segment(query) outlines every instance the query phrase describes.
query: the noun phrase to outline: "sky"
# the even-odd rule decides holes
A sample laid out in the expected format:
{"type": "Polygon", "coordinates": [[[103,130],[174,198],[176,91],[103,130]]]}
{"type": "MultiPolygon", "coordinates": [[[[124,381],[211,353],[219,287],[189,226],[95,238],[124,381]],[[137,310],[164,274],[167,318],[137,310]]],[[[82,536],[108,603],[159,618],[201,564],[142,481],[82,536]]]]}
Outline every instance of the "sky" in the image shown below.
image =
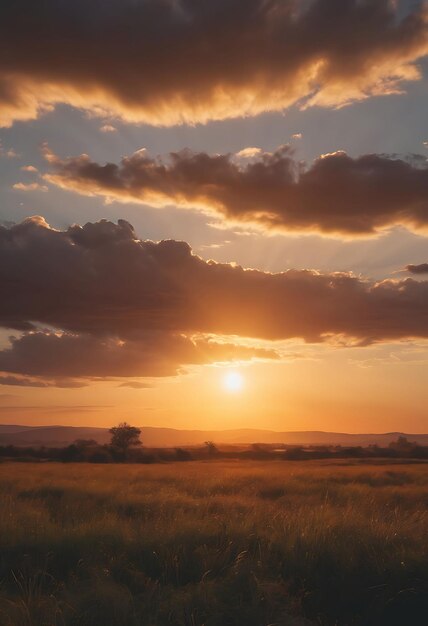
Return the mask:
{"type": "Polygon", "coordinates": [[[426,2],[377,0],[84,0],[71,3],[47,0],[41,8],[26,0],[5,4],[0,35],[0,423],[110,426],[124,420],[136,425],[202,429],[253,428],[355,432],[427,432],[428,308],[428,10],[426,2]]]}

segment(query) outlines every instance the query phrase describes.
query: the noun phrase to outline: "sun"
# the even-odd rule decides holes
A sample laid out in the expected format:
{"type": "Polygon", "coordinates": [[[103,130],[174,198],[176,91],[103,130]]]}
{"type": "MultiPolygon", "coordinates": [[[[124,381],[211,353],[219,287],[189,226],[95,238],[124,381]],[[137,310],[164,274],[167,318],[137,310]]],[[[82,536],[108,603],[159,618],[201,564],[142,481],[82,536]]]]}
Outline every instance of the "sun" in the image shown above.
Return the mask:
{"type": "Polygon", "coordinates": [[[225,374],[223,381],[225,387],[227,391],[234,392],[238,392],[242,390],[244,383],[244,378],[239,372],[235,371],[230,371],[225,374]]]}

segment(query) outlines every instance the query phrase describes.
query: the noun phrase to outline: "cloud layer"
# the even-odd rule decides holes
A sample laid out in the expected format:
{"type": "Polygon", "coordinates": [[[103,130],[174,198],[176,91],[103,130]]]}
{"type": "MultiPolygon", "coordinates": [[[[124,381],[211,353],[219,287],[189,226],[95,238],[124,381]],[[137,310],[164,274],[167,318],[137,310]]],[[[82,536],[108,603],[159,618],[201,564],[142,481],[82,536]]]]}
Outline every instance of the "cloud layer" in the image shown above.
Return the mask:
{"type": "Polygon", "coordinates": [[[168,376],[176,374],[185,365],[241,360],[279,358],[278,346],[272,348],[256,347],[262,341],[300,338],[310,342],[333,341],[337,344],[367,345],[376,342],[428,336],[428,281],[410,279],[370,282],[346,273],[323,274],[315,271],[290,270],[275,274],[204,260],[193,254],[187,243],[171,240],[156,242],[139,240],[128,221],[120,220],[117,225],[107,221],[72,226],[63,232],[53,229],[39,216],[9,227],[0,227],[0,326],[21,331],[0,354],[0,384],[35,386],[80,386],[87,380],[126,377],[168,376]],[[257,344],[246,342],[242,338],[254,338],[257,344]]]}
{"type": "Polygon", "coordinates": [[[428,274],[428,263],[423,263],[421,264],[408,264],[405,269],[410,273],[415,274],[428,274]]]}
{"type": "Polygon", "coordinates": [[[0,227],[0,325],[29,331],[35,323],[69,332],[103,338],[113,336],[126,340],[136,340],[143,333],[211,333],[259,338],[271,340],[299,337],[309,341],[319,341],[329,335],[345,335],[365,342],[428,335],[428,282],[410,279],[370,282],[346,273],[325,274],[308,270],[290,270],[275,274],[204,260],[193,254],[187,243],[173,240],[156,242],[139,240],[128,221],[120,220],[117,225],[105,220],[83,226],[73,225],[63,232],[50,228],[40,216],[10,227],[0,227]]]}
{"type": "Polygon", "coordinates": [[[421,74],[415,62],[428,53],[428,23],[426,7],[420,2],[405,16],[399,15],[396,3],[389,0],[316,0],[301,2],[293,0],[114,0],[107,2],[76,0],[71,2],[18,0],[3,7],[0,28],[0,124],[9,125],[15,120],[31,119],[59,103],[67,103],[101,115],[115,115],[127,120],[165,125],[201,122],[283,109],[295,103],[301,106],[339,106],[372,96],[399,92],[405,81],[418,79],[421,74]]]}
{"type": "Polygon", "coordinates": [[[189,365],[261,359],[276,359],[280,356],[275,349],[244,345],[237,339],[214,338],[199,331],[200,324],[189,322],[191,301],[186,302],[173,267],[177,256],[193,258],[187,245],[179,242],[141,242],[137,239],[131,225],[122,220],[116,225],[106,221],[81,226],[73,226],[64,232],[51,229],[42,217],[33,217],[13,227],[0,227],[0,326],[21,331],[21,335],[10,337],[10,346],[0,351],[0,385],[80,387],[88,380],[130,377],[154,377],[175,375],[189,365]]]}
{"type": "Polygon", "coordinates": [[[139,202],[155,206],[176,205],[214,212],[229,220],[253,224],[267,230],[279,230],[295,232],[316,232],[329,235],[372,235],[383,229],[396,225],[403,225],[415,230],[426,230],[428,226],[428,170],[426,158],[415,155],[406,160],[391,156],[370,154],[352,158],[342,151],[320,157],[309,167],[294,159],[290,146],[282,146],[272,153],[264,153],[255,148],[247,148],[234,155],[211,155],[187,150],[167,155],[164,159],[150,157],[144,149],[122,159],[119,165],[111,163],[100,165],[85,155],[62,160],[45,147],[45,155],[53,170],[44,177],[50,182],[64,188],[88,195],[99,195],[107,199],[139,202]]]}
{"type": "MultiPolygon", "coordinates": [[[[78,379],[99,379],[136,376],[145,377],[159,377],[176,375],[184,365],[188,365],[247,360],[252,358],[269,359],[278,358],[278,354],[273,350],[254,348],[200,338],[195,339],[169,332],[154,332],[138,333],[123,340],[115,336],[99,337],[87,334],[57,333],[46,331],[24,333],[20,338],[12,337],[10,347],[0,351],[0,372],[22,375],[24,378],[17,378],[12,384],[22,384],[28,386],[28,377],[41,377],[50,384],[61,386],[70,386],[69,381],[74,380],[76,387],[78,379]]],[[[0,384],[11,384],[10,377],[5,376],[5,380],[0,377],[0,384]]]]}

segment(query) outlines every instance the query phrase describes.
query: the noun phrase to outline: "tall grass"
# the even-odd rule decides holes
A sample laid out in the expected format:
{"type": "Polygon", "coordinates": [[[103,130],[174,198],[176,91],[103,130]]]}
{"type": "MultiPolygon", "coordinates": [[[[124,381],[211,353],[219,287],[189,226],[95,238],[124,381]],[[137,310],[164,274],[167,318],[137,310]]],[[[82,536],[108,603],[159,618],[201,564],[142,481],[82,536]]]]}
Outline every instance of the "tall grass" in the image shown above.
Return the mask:
{"type": "Polygon", "coordinates": [[[163,465],[1,464],[0,473],[0,624],[7,626],[250,626],[318,624],[322,625],[417,626],[428,623],[428,464],[397,465],[326,462],[214,462],[163,465]]]}

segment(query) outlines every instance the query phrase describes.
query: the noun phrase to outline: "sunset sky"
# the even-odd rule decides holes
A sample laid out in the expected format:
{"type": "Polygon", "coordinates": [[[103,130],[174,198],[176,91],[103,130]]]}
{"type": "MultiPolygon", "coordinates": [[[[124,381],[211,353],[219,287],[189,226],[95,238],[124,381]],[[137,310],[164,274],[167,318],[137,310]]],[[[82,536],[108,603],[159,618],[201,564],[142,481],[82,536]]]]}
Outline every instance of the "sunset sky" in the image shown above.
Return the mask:
{"type": "Polygon", "coordinates": [[[252,428],[354,432],[428,432],[428,4],[414,0],[51,0],[41,3],[17,0],[2,7],[0,26],[0,424],[55,424],[109,426],[125,419],[135,425],[201,429],[252,428]]]}

